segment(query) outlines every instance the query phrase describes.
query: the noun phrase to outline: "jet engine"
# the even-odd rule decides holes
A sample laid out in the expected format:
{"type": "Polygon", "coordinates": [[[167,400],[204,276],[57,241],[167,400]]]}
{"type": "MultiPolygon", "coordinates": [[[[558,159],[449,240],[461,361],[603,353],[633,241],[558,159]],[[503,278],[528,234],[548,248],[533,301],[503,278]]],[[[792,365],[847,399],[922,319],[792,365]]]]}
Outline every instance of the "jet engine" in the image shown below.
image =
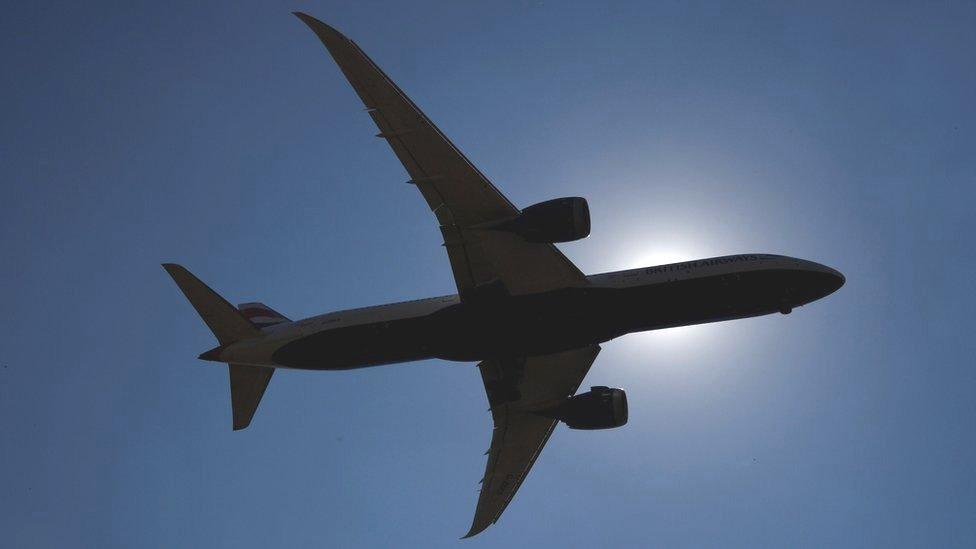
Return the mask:
{"type": "Polygon", "coordinates": [[[561,404],[544,414],[564,422],[571,429],[591,430],[615,428],[626,424],[628,419],[628,410],[625,390],[600,386],[594,386],[590,391],[568,398],[561,404]]]}
{"type": "Polygon", "coordinates": [[[518,215],[512,218],[488,223],[477,228],[505,231],[517,234],[527,241],[535,243],[554,243],[574,241],[587,237],[590,232],[590,219],[588,205],[585,199],[580,197],[568,197],[546,201],[527,207],[518,215]]]}

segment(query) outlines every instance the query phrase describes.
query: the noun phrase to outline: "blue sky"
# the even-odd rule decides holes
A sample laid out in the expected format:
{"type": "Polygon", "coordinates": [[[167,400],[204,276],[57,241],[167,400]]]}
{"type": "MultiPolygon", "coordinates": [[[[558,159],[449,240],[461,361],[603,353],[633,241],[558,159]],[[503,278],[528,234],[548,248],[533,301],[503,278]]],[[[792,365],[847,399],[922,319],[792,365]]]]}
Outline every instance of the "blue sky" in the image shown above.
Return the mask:
{"type": "Polygon", "coordinates": [[[466,546],[970,546],[976,534],[976,374],[973,369],[976,167],[976,8],[973,3],[644,3],[402,3],[19,3],[7,7],[0,22],[0,141],[3,329],[0,333],[0,528],[6,547],[192,547],[455,546],[470,524],[492,426],[480,379],[473,365],[433,361],[344,372],[278,372],[250,429],[231,433],[226,369],[194,358],[214,344],[211,336],[158,264],[181,262],[233,302],[260,300],[292,317],[455,291],[436,223],[342,76],[313,34],[288,12],[299,8],[338,27],[357,41],[503,192],[521,206],[559,196],[587,196],[593,216],[593,236],[561,247],[586,273],[743,252],[781,253],[826,263],[847,274],[842,291],[792,314],[624,337],[608,344],[584,383],[623,386],[630,396],[630,423],[617,431],[577,432],[560,427],[502,520],[466,546]]]}

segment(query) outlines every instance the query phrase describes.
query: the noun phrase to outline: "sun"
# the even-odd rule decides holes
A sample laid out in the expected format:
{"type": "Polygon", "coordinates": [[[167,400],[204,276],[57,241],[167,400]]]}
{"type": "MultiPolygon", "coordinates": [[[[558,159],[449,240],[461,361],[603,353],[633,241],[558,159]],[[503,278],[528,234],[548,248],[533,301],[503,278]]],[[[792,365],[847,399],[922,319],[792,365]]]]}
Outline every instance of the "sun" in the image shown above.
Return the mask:
{"type": "Polygon", "coordinates": [[[669,241],[664,244],[657,244],[640,242],[623,247],[613,262],[618,268],[627,269],[663,265],[698,259],[705,257],[701,247],[688,243],[669,241]]]}
{"type": "MultiPolygon", "coordinates": [[[[714,326],[704,325],[692,325],[630,334],[622,339],[622,343],[631,353],[646,354],[667,360],[672,360],[679,355],[686,359],[701,355],[714,347],[720,333],[714,326]]],[[[707,254],[702,247],[686,239],[673,238],[663,244],[634,243],[623,248],[613,262],[615,267],[623,269],[657,266],[705,258],[707,254]]]]}

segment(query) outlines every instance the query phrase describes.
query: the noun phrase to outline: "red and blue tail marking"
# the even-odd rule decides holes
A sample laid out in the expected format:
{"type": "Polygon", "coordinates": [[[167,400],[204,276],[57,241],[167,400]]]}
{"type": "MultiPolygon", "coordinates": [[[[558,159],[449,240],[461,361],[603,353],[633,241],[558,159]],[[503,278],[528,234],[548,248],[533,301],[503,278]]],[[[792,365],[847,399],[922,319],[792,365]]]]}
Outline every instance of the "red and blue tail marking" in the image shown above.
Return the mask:
{"type": "Polygon", "coordinates": [[[289,319],[266,305],[258,302],[238,304],[238,308],[244,316],[257,328],[263,328],[289,321],[289,319]]]}

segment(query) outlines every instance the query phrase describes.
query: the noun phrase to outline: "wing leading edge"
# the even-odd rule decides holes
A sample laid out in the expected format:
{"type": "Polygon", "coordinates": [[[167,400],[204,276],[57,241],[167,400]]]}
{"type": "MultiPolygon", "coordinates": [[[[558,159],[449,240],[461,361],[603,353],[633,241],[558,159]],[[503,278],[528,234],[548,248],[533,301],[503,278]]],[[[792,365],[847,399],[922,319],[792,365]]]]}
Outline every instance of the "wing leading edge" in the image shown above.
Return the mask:
{"type": "Polygon", "coordinates": [[[598,344],[578,349],[550,355],[510,360],[489,360],[479,364],[493,419],[494,427],[485,473],[472,526],[465,538],[476,535],[497,521],[518,490],[556,426],[557,420],[533,413],[553,406],[575,393],[600,350],[598,344]]]}
{"type": "Polygon", "coordinates": [[[364,104],[367,111],[380,131],[377,136],[385,139],[410,176],[410,182],[419,189],[439,223],[461,299],[482,287],[501,282],[508,294],[517,295],[586,284],[585,275],[552,244],[529,243],[515,234],[476,228],[482,224],[515,216],[520,212],[450,141],[372,60],[352,41],[330,26],[308,15],[296,12],[296,16],[312,29],[328,50],[364,104]]]}

